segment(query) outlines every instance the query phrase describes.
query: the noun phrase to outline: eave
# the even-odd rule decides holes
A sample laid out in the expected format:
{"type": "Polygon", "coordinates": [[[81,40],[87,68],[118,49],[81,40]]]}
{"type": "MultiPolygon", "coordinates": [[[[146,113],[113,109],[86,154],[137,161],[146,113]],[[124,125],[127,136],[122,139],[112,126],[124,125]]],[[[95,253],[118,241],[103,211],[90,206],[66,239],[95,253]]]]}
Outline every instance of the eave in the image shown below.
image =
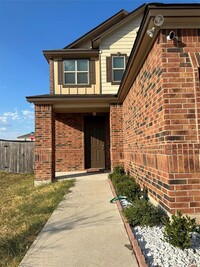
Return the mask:
{"type": "Polygon", "coordinates": [[[47,94],[45,95],[27,96],[26,98],[28,102],[36,104],[51,104],[56,112],[70,112],[74,113],[85,112],[109,112],[111,102],[112,103],[116,103],[117,99],[116,95],[53,95],[47,94]]]}
{"type": "Polygon", "coordinates": [[[97,49],[88,49],[90,50],[84,49],[60,49],[58,50],[44,50],[43,53],[47,61],[57,58],[59,59],[72,58],[85,58],[98,57],[99,55],[99,50],[97,49]]]}

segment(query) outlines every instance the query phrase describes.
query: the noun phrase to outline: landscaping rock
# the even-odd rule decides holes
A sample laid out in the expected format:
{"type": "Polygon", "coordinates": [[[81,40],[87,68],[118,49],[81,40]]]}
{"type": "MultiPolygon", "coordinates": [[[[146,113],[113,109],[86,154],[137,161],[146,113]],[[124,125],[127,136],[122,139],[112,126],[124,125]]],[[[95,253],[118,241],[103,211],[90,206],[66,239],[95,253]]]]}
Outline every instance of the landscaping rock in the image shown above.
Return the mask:
{"type": "Polygon", "coordinates": [[[132,230],[136,239],[137,239],[149,267],[172,267],[176,266],[181,267],[200,266],[200,235],[196,233],[193,233],[192,238],[192,244],[191,248],[183,250],[174,247],[168,243],[164,241],[163,234],[164,226],[144,227],[137,226],[132,228],[132,230]]]}

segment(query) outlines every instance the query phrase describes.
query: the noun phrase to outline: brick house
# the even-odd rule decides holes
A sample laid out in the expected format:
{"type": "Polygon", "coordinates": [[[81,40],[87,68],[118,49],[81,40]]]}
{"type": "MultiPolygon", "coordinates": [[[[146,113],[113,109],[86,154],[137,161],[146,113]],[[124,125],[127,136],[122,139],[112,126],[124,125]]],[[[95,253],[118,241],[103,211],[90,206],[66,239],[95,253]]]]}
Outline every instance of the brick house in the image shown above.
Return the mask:
{"type": "Polygon", "coordinates": [[[199,217],[200,213],[200,163],[199,159],[200,145],[200,86],[199,81],[200,71],[200,4],[158,4],[145,4],[130,13],[122,10],[63,49],[55,50],[47,50],[43,52],[50,66],[50,94],[27,97],[27,100],[35,105],[35,184],[51,182],[56,172],[91,169],[92,168],[109,169],[118,164],[123,165],[128,173],[134,176],[141,185],[147,187],[152,200],[158,203],[169,213],[173,213],[178,209],[185,213],[199,217]]]}

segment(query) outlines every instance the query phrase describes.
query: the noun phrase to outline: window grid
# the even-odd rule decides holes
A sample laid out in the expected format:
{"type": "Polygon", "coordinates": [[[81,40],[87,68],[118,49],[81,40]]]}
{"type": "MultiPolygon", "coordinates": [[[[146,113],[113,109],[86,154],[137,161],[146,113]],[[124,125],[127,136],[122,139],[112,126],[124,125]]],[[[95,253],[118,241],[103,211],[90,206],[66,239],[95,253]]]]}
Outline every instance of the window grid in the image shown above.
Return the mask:
{"type": "Polygon", "coordinates": [[[124,73],[125,67],[125,56],[112,56],[112,71],[113,71],[112,75],[113,79],[112,77],[113,82],[119,82],[122,80],[116,80],[114,79],[115,75],[114,76],[115,71],[123,71],[124,73]],[[114,59],[117,58],[123,58],[123,67],[114,67],[114,59]]]}
{"type": "MultiPolygon", "coordinates": [[[[65,84],[74,85],[80,85],[87,84],[85,85],[89,84],[89,61],[87,59],[87,68],[88,70],[86,71],[78,71],[78,60],[74,60],[75,64],[75,70],[73,71],[67,71],[64,69],[64,76],[66,72],[67,73],[71,73],[75,75],[75,83],[67,83],[65,82],[65,84]],[[86,73],[87,75],[87,83],[78,83],[78,74],[80,73],[86,73]]],[[[67,61],[64,61],[64,67],[65,69],[65,62],[67,61]]],[[[65,77],[64,80],[65,81],[65,77]]]]}

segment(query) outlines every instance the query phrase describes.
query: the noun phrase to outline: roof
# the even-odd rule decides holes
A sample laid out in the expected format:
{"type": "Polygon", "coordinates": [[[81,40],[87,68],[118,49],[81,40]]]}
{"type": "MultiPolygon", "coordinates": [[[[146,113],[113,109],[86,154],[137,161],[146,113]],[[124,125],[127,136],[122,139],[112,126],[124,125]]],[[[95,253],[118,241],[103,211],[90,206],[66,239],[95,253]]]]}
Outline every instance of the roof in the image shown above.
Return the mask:
{"type": "Polygon", "coordinates": [[[93,47],[94,48],[98,47],[100,39],[104,37],[118,28],[123,24],[127,22],[133,18],[141,14],[142,15],[144,11],[146,4],[143,4],[136,9],[131,12],[125,17],[121,20],[115,24],[111,27],[107,29],[103,32],[101,33],[97,36],[92,39],[93,47]]]}
{"type": "Polygon", "coordinates": [[[188,4],[172,4],[154,3],[146,5],[142,21],[136,38],[132,49],[129,58],[118,92],[118,101],[122,102],[126,96],[139,72],[149,52],[152,47],[155,40],[160,29],[176,29],[185,27],[194,28],[199,28],[200,22],[200,4],[188,4]],[[164,23],[161,27],[156,27],[153,22],[153,20],[157,15],[163,15],[164,19],[164,23]],[[147,29],[152,28],[153,25],[155,28],[155,32],[153,38],[150,38],[146,33],[147,29]]]}
{"type": "Polygon", "coordinates": [[[117,99],[116,95],[84,95],[55,95],[47,94],[45,95],[39,95],[27,97],[27,99],[30,103],[39,104],[52,104],[56,112],[69,112],[73,113],[88,112],[109,112],[111,102],[112,103],[116,103],[117,99]]]}
{"type": "Polygon", "coordinates": [[[31,136],[29,135],[34,135],[36,133],[32,132],[31,133],[27,133],[27,134],[16,137],[19,139],[20,138],[29,138],[31,136]]]}
{"type": "Polygon", "coordinates": [[[88,40],[97,36],[106,30],[114,25],[119,21],[121,20],[128,15],[128,12],[126,10],[122,9],[117,13],[106,20],[102,23],[85,34],[68,45],[63,48],[65,49],[69,49],[79,45],[87,40],[88,40]]]}
{"type": "Polygon", "coordinates": [[[98,47],[99,49],[99,42],[100,38],[101,38],[113,31],[124,23],[125,23],[130,19],[139,14],[142,14],[146,5],[147,4],[143,4],[136,9],[129,13],[125,10],[124,9],[120,11],[99,25],[76,40],[62,49],[52,50],[44,50],[43,53],[47,60],[48,61],[54,57],[74,57],[82,57],[82,58],[90,56],[98,56],[99,52],[98,47]],[[91,41],[91,47],[88,49],[79,49],[80,45],[87,41],[91,41]]]}
{"type": "Polygon", "coordinates": [[[58,102],[63,101],[61,102],[67,101],[65,102],[71,101],[69,102],[76,101],[86,101],[90,100],[97,101],[111,100],[116,100],[116,95],[108,94],[86,94],[73,95],[65,94],[60,95],[56,94],[42,94],[44,95],[27,96],[26,98],[30,103],[41,102],[58,102]]]}
{"type": "Polygon", "coordinates": [[[157,36],[160,29],[170,29],[188,27],[192,28],[196,27],[199,28],[200,22],[200,4],[173,4],[153,3],[143,5],[129,14],[126,11],[122,10],[112,17],[72,43],[63,49],[59,50],[53,50],[45,51],[45,57],[50,58],[53,54],[62,55],[62,53],[94,53],[96,56],[99,52],[98,49],[84,50],[72,48],[88,38],[94,37],[99,38],[105,34],[109,27],[113,29],[115,28],[115,24],[119,23],[119,25],[129,17],[141,10],[144,12],[142,21],[129,58],[117,95],[52,95],[48,94],[44,95],[28,96],[27,101],[34,103],[62,103],[60,102],[69,103],[96,103],[100,102],[105,104],[119,102],[123,102],[125,97],[138,74],[157,36]],[[154,25],[153,20],[157,15],[162,15],[164,18],[164,23],[162,26],[158,27],[154,25]],[[155,27],[155,33],[152,39],[146,33],[147,30],[153,26],[155,27]],[[115,18],[118,22],[116,23],[115,18]]]}
{"type": "Polygon", "coordinates": [[[47,60],[48,61],[54,57],[58,57],[65,58],[65,57],[70,58],[70,57],[74,58],[78,57],[79,58],[98,57],[99,53],[99,50],[97,49],[93,49],[89,50],[85,49],[59,49],[55,50],[44,50],[43,53],[45,57],[47,60]]]}

